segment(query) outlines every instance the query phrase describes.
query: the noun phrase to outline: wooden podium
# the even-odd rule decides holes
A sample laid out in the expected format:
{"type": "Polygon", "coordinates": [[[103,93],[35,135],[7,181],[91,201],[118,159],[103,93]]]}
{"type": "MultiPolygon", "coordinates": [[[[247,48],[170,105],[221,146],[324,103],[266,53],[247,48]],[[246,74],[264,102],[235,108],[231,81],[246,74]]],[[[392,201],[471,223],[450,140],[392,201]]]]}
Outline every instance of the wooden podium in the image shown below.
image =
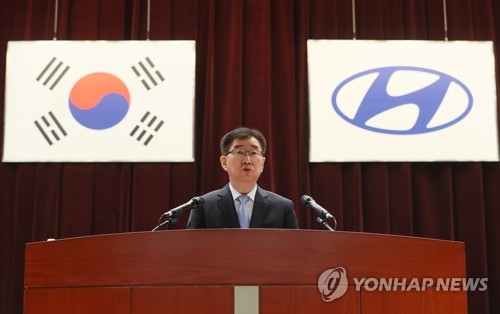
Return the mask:
{"type": "Polygon", "coordinates": [[[356,289],[356,283],[362,278],[371,278],[371,284],[382,278],[399,278],[398,282],[414,280],[466,277],[464,243],[457,242],[398,236],[348,232],[334,232],[311,230],[233,229],[215,230],[180,230],[113,234],[66,239],[26,244],[24,314],[91,313],[259,313],[263,314],[294,313],[467,313],[467,297],[465,291],[444,291],[435,286],[407,291],[399,289],[373,289],[373,285],[356,289]],[[349,286],[344,295],[330,302],[324,301],[318,288],[318,280],[323,271],[339,267],[345,268],[349,286]],[[247,292],[251,296],[245,301],[247,292]]]}

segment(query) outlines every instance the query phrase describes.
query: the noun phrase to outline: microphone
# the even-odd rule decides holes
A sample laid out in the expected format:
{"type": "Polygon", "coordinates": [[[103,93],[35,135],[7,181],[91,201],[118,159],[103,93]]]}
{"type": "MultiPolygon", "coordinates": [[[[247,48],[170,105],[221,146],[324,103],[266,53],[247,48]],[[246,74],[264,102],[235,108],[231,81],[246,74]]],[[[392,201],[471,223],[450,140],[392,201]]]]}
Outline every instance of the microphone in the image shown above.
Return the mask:
{"type": "Polygon", "coordinates": [[[320,217],[324,219],[330,219],[335,220],[334,216],[329,213],[328,211],[318,204],[315,201],[312,197],[307,195],[302,195],[304,196],[301,196],[300,200],[303,205],[312,209],[315,210],[316,214],[320,217]]]}
{"type": "Polygon", "coordinates": [[[181,215],[185,210],[199,207],[199,206],[203,205],[204,201],[205,200],[201,197],[193,197],[190,201],[166,212],[160,217],[160,221],[163,218],[169,219],[177,217],[181,215]]]}

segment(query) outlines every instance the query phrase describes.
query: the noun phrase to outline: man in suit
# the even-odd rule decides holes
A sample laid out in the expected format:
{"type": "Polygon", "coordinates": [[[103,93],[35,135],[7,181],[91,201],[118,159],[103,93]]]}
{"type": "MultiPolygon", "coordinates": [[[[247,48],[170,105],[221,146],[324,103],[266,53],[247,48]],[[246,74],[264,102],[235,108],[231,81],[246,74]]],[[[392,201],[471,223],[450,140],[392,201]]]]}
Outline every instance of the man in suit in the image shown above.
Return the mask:
{"type": "Polygon", "coordinates": [[[228,173],[229,183],[221,189],[213,191],[203,195],[204,202],[202,206],[191,210],[187,226],[188,229],[211,228],[277,228],[298,229],[298,224],[292,201],[277,194],[263,189],[256,184],[263,170],[265,161],[266,142],[265,138],[259,130],[245,128],[238,128],[227,133],[221,140],[220,145],[221,153],[220,162],[223,169],[228,173]]]}

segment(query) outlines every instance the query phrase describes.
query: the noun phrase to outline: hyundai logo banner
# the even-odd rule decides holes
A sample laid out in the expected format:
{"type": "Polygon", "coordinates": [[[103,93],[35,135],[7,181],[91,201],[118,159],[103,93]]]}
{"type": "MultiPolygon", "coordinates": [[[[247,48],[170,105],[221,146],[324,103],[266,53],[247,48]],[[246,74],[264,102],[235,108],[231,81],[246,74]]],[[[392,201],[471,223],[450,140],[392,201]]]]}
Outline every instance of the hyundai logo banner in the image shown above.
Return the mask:
{"type": "Polygon", "coordinates": [[[384,41],[344,40],[308,40],[308,49],[310,132],[310,162],[384,161],[499,161],[499,156],[495,75],[495,63],[492,42],[384,41]]]}
{"type": "Polygon", "coordinates": [[[189,162],[194,160],[194,111],[195,41],[20,41],[8,43],[7,58],[3,161],[12,162],[189,162]]]}

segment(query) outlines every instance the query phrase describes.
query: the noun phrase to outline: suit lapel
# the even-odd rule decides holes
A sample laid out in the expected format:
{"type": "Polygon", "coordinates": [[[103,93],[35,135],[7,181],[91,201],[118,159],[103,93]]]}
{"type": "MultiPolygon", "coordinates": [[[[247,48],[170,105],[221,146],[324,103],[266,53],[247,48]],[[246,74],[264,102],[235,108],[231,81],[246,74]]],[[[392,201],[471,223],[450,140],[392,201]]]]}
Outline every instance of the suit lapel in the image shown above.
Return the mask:
{"type": "Polygon", "coordinates": [[[231,192],[227,184],[221,191],[219,195],[218,206],[222,216],[223,216],[227,226],[227,228],[239,228],[239,222],[231,192]]]}
{"type": "Polygon", "coordinates": [[[261,226],[268,211],[269,206],[269,202],[267,198],[267,193],[263,190],[258,187],[257,186],[257,190],[254,203],[252,215],[250,223],[250,227],[253,228],[257,228],[261,226]]]}

